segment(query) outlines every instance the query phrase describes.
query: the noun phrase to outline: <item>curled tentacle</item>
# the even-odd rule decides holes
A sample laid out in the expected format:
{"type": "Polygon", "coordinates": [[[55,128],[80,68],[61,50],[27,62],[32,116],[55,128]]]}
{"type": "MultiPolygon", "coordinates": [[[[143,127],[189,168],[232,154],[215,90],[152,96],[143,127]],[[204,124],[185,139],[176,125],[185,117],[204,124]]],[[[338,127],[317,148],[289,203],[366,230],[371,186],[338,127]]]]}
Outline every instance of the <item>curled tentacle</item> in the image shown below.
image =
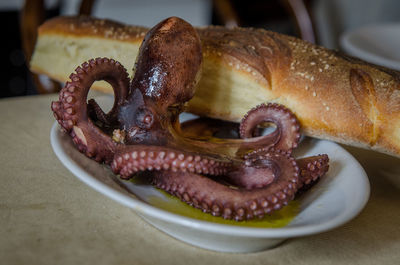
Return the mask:
{"type": "Polygon", "coordinates": [[[110,136],[106,134],[99,128],[94,123],[89,116],[89,112],[87,102],[87,96],[92,83],[98,80],[104,80],[111,84],[114,90],[115,96],[114,105],[107,115],[105,119],[111,122],[115,122],[119,106],[121,105],[126,98],[128,93],[129,80],[128,75],[124,67],[119,63],[114,60],[105,58],[97,58],[84,63],[76,69],[76,72],[70,75],[70,80],[60,92],[59,101],[52,103],[51,107],[58,122],[72,137],[79,150],[84,153],[89,157],[93,157],[96,161],[110,160],[116,144],[111,140],[110,136]]]}
{"type": "MultiPolygon", "coordinates": [[[[240,170],[229,176],[229,181],[236,185],[249,189],[262,187],[267,185],[272,181],[268,174],[261,174],[255,171],[257,168],[258,161],[263,161],[263,157],[269,153],[280,152],[289,155],[289,153],[271,148],[267,150],[258,150],[245,155],[245,165],[247,166],[240,170]],[[248,170],[244,175],[242,172],[243,170],[248,170]]],[[[303,158],[296,160],[300,172],[299,179],[299,188],[305,189],[310,187],[329,170],[329,158],[325,153],[320,155],[303,158]]]]}
{"type": "Polygon", "coordinates": [[[216,216],[221,216],[226,219],[247,220],[256,217],[260,218],[267,214],[279,209],[292,200],[297,190],[298,176],[299,170],[294,159],[287,155],[280,153],[270,153],[265,156],[263,161],[258,162],[260,167],[256,169],[262,172],[273,173],[272,182],[264,187],[260,188],[254,188],[250,190],[240,187],[234,187],[222,184],[204,176],[198,174],[187,172],[177,172],[165,171],[155,172],[152,180],[155,185],[176,196],[185,202],[203,210],[216,216]]]}
{"type": "Polygon", "coordinates": [[[111,162],[111,167],[114,173],[119,174],[125,179],[129,179],[136,173],[140,171],[150,170],[151,171],[169,170],[173,172],[179,171],[213,175],[224,175],[231,167],[231,161],[225,160],[215,157],[208,156],[200,154],[191,153],[171,148],[158,146],[135,145],[128,148],[124,148],[122,152],[116,154],[112,163],[111,162]]]}
{"type": "Polygon", "coordinates": [[[241,122],[239,130],[241,138],[245,139],[253,137],[257,137],[257,139],[254,143],[258,146],[263,145],[263,148],[268,148],[272,146],[276,149],[287,151],[291,152],[292,149],[297,147],[300,137],[300,125],[295,115],[289,110],[282,105],[274,104],[261,104],[248,112],[244,117],[241,122]],[[264,122],[272,123],[276,126],[275,130],[269,134],[262,136],[257,135],[257,126],[264,122]]]}
{"type": "Polygon", "coordinates": [[[280,150],[275,150],[274,148],[270,148],[267,153],[263,151],[259,152],[255,151],[249,154],[245,155],[244,163],[238,168],[234,171],[231,172],[226,176],[229,182],[242,188],[250,189],[257,188],[261,188],[266,186],[273,182],[276,176],[279,176],[280,170],[281,165],[285,164],[285,160],[290,157],[290,153],[280,150]],[[272,160],[271,156],[275,156],[272,160]]]}

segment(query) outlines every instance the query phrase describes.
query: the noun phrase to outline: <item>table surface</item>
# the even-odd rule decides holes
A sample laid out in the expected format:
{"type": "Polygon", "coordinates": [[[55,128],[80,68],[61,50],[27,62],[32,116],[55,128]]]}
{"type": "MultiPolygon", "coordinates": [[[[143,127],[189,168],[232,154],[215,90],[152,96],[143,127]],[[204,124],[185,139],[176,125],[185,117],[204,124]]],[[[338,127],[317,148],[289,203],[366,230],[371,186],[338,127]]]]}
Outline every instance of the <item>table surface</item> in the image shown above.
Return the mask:
{"type": "Polygon", "coordinates": [[[55,156],[50,145],[49,135],[54,119],[50,109],[50,101],[57,99],[57,94],[16,98],[0,99],[0,163],[2,167],[0,174],[0,264],[164,264],[360,264],[398,264],[400,257],[400,159],[370,151],[346,147],[359,161],[365,169],[371,182],[371,197],[365,208],[355,219],[336,229],[316,235],[288,240],[278,247],[267,251],[245,254],[218,253],[191,246],[172,238],[143,221],[133,210],[117,203],[86,186],[71,174],[55,156]]]}

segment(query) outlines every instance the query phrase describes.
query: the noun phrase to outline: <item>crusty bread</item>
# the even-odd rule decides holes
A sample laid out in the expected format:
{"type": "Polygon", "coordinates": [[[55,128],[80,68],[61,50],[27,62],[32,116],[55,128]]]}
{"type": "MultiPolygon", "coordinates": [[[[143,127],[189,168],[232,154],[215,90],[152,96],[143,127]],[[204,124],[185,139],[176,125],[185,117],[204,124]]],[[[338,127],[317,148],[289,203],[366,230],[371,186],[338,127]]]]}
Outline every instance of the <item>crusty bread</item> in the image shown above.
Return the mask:
{"type": "MultiPolygon", "coordinates": [[[[220,27],[197,28],[202,41],[203,57],[203,72],[195,96],[188,104],[188,111],[198,114],[238,122],[249,109],[263,102],[275,102],[285,105],[295,113],[300,121],[305,134],[319,138],[332,140],[346,144],[369,148],[400,157],[400,73],[384,68],[375,66],[292,37],[260,29],[228,29],[220,27]]],[[[130,72],[133,67],[138,50],[147,29],[142,27],[128,26],[111,21],[85,17],[60,17],[48,21],[40,27],[38,41],[31,62],[31,70],[64,82],[79,64],[89,59],[99,57],[108,57],[120,61],[130,72]]],[[[95,83],[95,88],[112,93],[107,83],[95,83]]]]}

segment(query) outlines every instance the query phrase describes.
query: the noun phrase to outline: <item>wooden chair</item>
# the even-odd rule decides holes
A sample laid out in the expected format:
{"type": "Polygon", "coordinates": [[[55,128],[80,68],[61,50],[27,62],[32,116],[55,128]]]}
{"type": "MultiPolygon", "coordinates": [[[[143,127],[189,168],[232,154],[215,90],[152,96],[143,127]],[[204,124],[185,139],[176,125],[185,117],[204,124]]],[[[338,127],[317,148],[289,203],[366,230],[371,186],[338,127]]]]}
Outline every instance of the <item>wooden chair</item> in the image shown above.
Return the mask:
{"type": "MultiPolygon", "coordinates": [[[[252,6],[255,10],[261,7],[262,11],[266,13],[268,6],[272,6],[276,9],[282,6],[286,11],[287,15],[293,19],[297,29],[297,35],[304,40],[314,43],[316,42],[316,32],[312,17],[309,10],[311,9],[312,0],[276,0],[272,1],[264,0],[262,5],[252,6]],[[268,4],[273,2],[274,5],[268,4]]],[[[235,6],[235,2],[243,3],[243,2],[231,0],[213,0],[213,7],[216,12],[216,15],[222,24],[228,27],[243,26],[246,22],[240,18],[239,11],[240,7],[235,6]]],[[[252,8],[251,3],[253,1],[247,1],[248,8],[252,8]]],[[[272,10],[274,13],[276,10],[272,10]]]]}
{"type": "MultiPolygon", "coordinates": [[[[37,30],[40,25],[45,21],[45,9],[44,0],[25,0],[25,3],[21,12],[21,17],[20,15],[21,23],[21,30],[22,48],[24,52],[26,62],[29,64],[31,57],[32,56],[37,38],[37,30]]],[[[52,93],[59,91],[61,87],[59,83],[54,81],[46,82],[39,78],[38,74],[31,73],[33,82],[39,94],[52,93]]],[[[94,0],[82,0],[79,11],[79,14],[84,15],[90,15],[94,4],[94,0]]]]}
{"type": "MultiPolygon", "coordinates": [[[[22,45],[26,60],[29,63],[34,49],[37,38],[37,28],[45,21],[45,11],[44,0],[25,0],[24,6],[21,12],[21,31],[22,45]]],[[[315,43],[315,31],[310,14],[308,10],[307,6],[311,0],[273,0],[275,1],[279,1],[286,9],[288,13],[294,20],[300,37],[305,40],[315,43]]],[[[225,26],[230,27],[238,26],[242,25],[240,17],[231,0],[213,0],[213,7],[219,19],[225,26]]],[[[33,82],[37,89],[37,92],[41,94],[48,93],[53,93],[59,91],[60,87],[59,83],[53,81],[45,82],[37,75],[31,72],[33,82]]],[[[96,0],[82,0],[80,5],[79,14],[82,15],[90,15],[96,0]]]]}

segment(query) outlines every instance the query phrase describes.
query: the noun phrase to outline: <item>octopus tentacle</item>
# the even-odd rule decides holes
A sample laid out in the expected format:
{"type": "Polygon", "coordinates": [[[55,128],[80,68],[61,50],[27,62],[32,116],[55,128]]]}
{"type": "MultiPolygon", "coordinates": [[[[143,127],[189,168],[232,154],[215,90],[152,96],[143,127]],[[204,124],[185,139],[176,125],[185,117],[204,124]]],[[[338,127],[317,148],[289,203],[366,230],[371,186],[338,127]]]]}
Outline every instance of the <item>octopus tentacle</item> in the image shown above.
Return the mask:
{"type": "Polygon", "coordinates": [[[259,188],[265,187],[270,184],[278,173],[280,169],[278,167],[285,163],[279,163],[282,158],[290,157],[290,153],[282,150],[277,150],[273,148],[269,148],[268,152],[260,151],[255,151],[251,153],[244,156],[244,162],[241,167],[236,169],[225,176],[225,179],[229,182],[240,187],[248,189],[259,188]],[[281,154],[281,159],[265,159],[272,154],[281,154]]]}
{"type": "Polygon", "coordinates": [[[258,146],[262,145],[264,149],[273,146],[277,149],[291,152],[292,149],[297,147],[300,137],[300,125],[295,115],[288,109],[281,105],[269,103],[271,104],[262,104],[252,109],[245,115],[240,124],[239,131],[241,139],[247,139],[255,136],[258,136],[256,140],[254,144],[258,146]],[[276,124],[276,129],[269,134],[262,136],[257,135],[257,126],[265,122],[276,124]]]}
{"type": "Polygon", "coordinates": [[[111,168],[115,174],[120,174],[122,178],[127,179],[131,178],[136,172],[147,170],[153,171],[165,170],[188,172],[195,172],[200,174],[219,175],[225,174],[231,167],[231,163],[230,161],[200,154],[191,153],[171,148],[159,146],[134,145],[128,148],[124,148],[122,152],[116,154],[112,163],[111,164],[111,168]]]}
{"type": "Polygon", "coordinates": [[[88,99],[88,113],[92,120],[96,120],[96,121],[100,122],[105,125],[110,126],[111,124],[110,118],[107,115],[101,108],[98,104],[94,99],[90,99],[89,101],[88,99]]]}
{"type": "MultiPolygon", "coordinates": [[[[263,187],[267,185],[271,182],[268,174],[258,174],[254,171],[254,167],[257,167],[256,162],[261,160],[267,152],[265,150],[258,150],[245,155],[245,165],[249,167],[246,168],[247,172],[243,175],[243,169],[239,171],[234,174],[228,176],[228,181],[234,184],[248,189],[257,188],[263,187]],[[242,174],[239,174],[240,171],[242,174]]],[[[314,156],[299,159],[295,159],[300,171],[299,180],[299,189],[305,187],[309,188],[321,177],[328,171],[329,167],[329,157],[325,154],[314,156]]],[[[284,151],[278,150],[273,149],[275,148],[269,148],[268,152],[280,152],[289,155],[289,153],[284,151]]]]}
{"type": "Polygon", "coordinates": [[[299,189],[306,190],[318,181],[320,177],[322,177],[328,171],[329,167],[329,157],[325,154],[314,156],[299,159],[297,160],[300,170],[299,189]]]}
{"type": "MultiPolygon", "coordinates": [[[[281,208],[294,198],[297,188],[299,170],[294,159],[289,156],[278,153],[270,153],[264,156],[264,166],[267,167],[275,163],[274,167],[278,167],[272,170],[276,174],[272,183],[262,188],[254,188],[250,190],[239,187],[233,187],[219,183],[207,177],[198,174],[187,172],[177,172],[165,171],[155,172],[152,181],[156,186],[178,197],[183,201],[193,206],[216,216],[221,216],[226,219],[245,220],[263,216],[281,208]]],[[[261,167],[259,170],[264,171],[261,167]]]]}
{"type": "Polygon", "coordinates": [[[74,142],[80,151],[84,153],[89,157],[93,157],[96,161],[110,160],[115,148],[115,144],[109,136],[96,126],[89,116],[86,100],[90,88],[93,83],[98,80],[104,80],[110,83],[114,90],[115,95],[114,106],[107,115],[109,120],[115,120],[116,115],[118,108],[126,98],[128,93],[129,80],[128,75],[124,67],[119,63],[114,60],[105,58],[97,58],[84,63],[76,69],[76,72],[70,75],[70,80],[60,92],[59,102],[52,102],[51,106],[55,116],[60,125],[71,135],[74,142]]]}

